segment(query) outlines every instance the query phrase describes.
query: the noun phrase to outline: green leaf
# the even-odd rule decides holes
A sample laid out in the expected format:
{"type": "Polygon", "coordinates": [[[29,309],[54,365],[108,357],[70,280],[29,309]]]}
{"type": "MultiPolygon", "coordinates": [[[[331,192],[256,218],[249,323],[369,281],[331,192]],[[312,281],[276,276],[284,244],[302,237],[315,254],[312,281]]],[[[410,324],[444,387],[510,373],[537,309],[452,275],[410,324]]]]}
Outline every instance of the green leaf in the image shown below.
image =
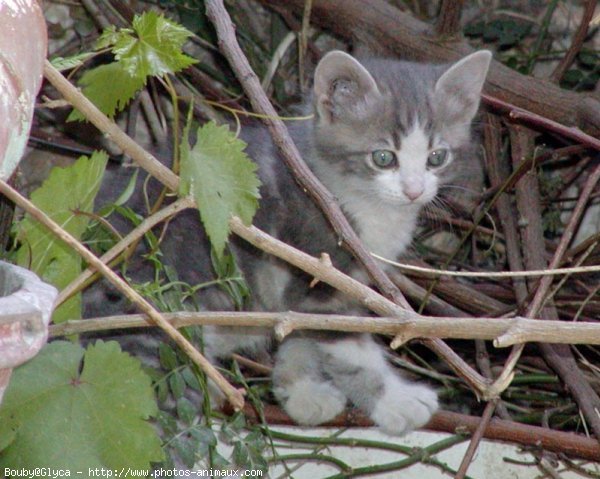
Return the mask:
{"type": "Polygon", "coordinates": [[[5,418],[3,423],[0,427],[0,457],[3,450],[5,449],[15,440],[20,423],[14,415],[5,418]]]}
{"type": "Polygon", "coordinates": [[[178,429],[177,420],[173,416],[168,413],[164,411],[160,410],[157,416],[157,421],[163,431],[166,435],[170,435],[175,436],[179,431],[179,427],[178,429]]]}
{"type": "Polygon", "coordinates": [[[118,206],[122,206],[130,200],[136,190],[137,182],[138,175],[140,170],[136,168],[129,181],[127,185],[123,191],[116,200],[114,200],[113,204],[118,206]]]}
{"type": "Polygon", "coordinates": [[[0,454],[0,467],[20,468],[25,467],[47,467],[80,470],[97,467],[114,468],[130,467],[143,469],[149,467],[151,462],[160,461],[163,457],[160,439],[146,419],[157,414],[157,407],[153,395],[150,378],[142,372],[139,361],[122,352],[117,342],[98,342],[85,351],[80,346],[67,342],[55,342],[48,345],[32,360],[14,371],[0,411],[0,438],[11,432],[11,423],[17,423],[15,440],[0,454]]]}
{"type": "MultiPolygon", "coordinates": [[[[79,83],[85,96],[97,106],[103,113],[112,118],[118,112],[122,111],[139,90],[144,86],[146,81],[145,77],[131,74],[118,63],[114,62],[109,64],[102,65],[88,71],[81,77],[79,83]]],[[[67,117],[67,121],[73,121],[84,120],[85,118],[79,111],[75,110],[67,117]]]]}
{"type": "Polygon", "coordinates": [[[476,22],[472,22],[466,25],[463,32],[466,36],[479,37],[483,35],[485,27],[485,21],[478,21],[476,22]]]}
{"type": "Polygon", "coordinates": [[[217,255],[222,257],[229,232],[229,219],[234,215],[239,216],[245,224],[250,224],[258,206],[260,182],[256,174],[257,167],[244,152],[245,143],[235,137],[226,126],[218,126],[212,121],[198,129],[196,145],[190,151],[185,134],[181,150],[181,184],[180,193],[184,195],[191,193],[195,198],[199,208],[201,219],[217,255]]]}
{"type": "Polygon", "coordinates": [[[94,56],[96,54],[93,52],[86,52],[82,53],[68,57],[56,57],[51,60],[51,64],[59,71],[69,70],[83,65],[85,61],[94,56]]]}
{"type": "Polygon", "coordinates": [[[498,45],[501,47],[509,47],[517,43],[521,39],[529,33],[531,26],[529,23],[516,21],[511,19],[495,19],[485,25],[483,32],[483,39],[487,41],[498,41],[498,45]]]}
{"type": "Polygon", "coordinates": [[[576,84],[581,81],[584,76],[584,74],[581,70],[575,69],[571,69],[566,72],[563,76],[563,81],[566,83],[572,84],[576,84]]]}
{"type": "Polygon", "coordinates": [[[212,463],[212,467],[216,469],[225,468],[227,468],[231,466],[230,462],[224,457],[215,450],[213,450],[211,456],[212,463]]]}
{"type": "Polygon", "coordinates": [[[214,248],[211,251],[211,263],[219,281],[219,287],[223,289],[233,301],[237,310],[243,310],[246,302],[251,296],[250,290],[241,271],[236,264],[234,256],[227,249],[220,257],[215,254],[214,248]]]}
{"type": "Polygon", "coordinates": [[[185,381],[181,375],[178,371],[174,371],[169,377],[168,382],[169,380],[169,385],[172,393],[175,399],[179,399],[184,395],[186,387],[185,381]]]}
{"type": "Polygon", "coordinates": [[[149,76],[162,76],[169,73],[175,73],[195,63],[196,60],[182,53],[182,46],[192,33],[180,25],[167,19],[153,11],[149,11],[135,17],[132,23],[134,34],[125,33],[114,37],[115,43],[113,49],[116,58],[130,74],[142,78],[149,76]]]}
{"type": "Polygon", "coordinates": [[[179,419],[183,421],[184,424],[191,425],[196,417],[197,417],[198,411],[197,407],[189,400],[186,397],[182,397],[177,400],[176,405],[177,412],[179,419]]]}
{"type": "Polygon", "coordinates": [[[179,364],[176,353],[171,346],[165,343],[161,343],[159,346],[159,360],[162,368],[168,371],[174,370],[179,364]]]}
{"type": "Polygon", "coordinates": [[[234,443],[234,447],[232,455],[232,459],[235,465],[266,471],[268,467],[268,463],[264,456],[263,452],[267,444],[262,434],[258,431],[248,433],[243,439],[237,439],[234,443]]]}
{"type": "Polygon", "coordinates": [[[222,423],[221,428],[221,433],[224,438],[228,440],[237,440],[237,439],[241,432],[246,426],[246,420],[243,414],[239,412],[237,412],[226,421],[222,423]]]}
{"type": "Polygon", "coordinates": [[[181,459],[186,467],[192,468],[196,461],[196,451],[193,443],[186,438],[178,437],[173,441],[173,445],[178,455],[181,459]]]}
{"type": "Polygon", "coordinates": [[[106,27],[98,39],[95,46],[96,50],[102,50],[113,46],[119,39],[123,35],[132,33],[132,29],[121,29],[117,31],[116,25],[111,25],[106,27]]]}
{"type": "MultiPolygon", "coordinates": [[[[180,25],[167,19],[152,10],[141,15],[136,15],[132,23],[133,29],[117,29],[113,26],[106,28],[95,46],[101,50],[111,47],[117,61],[97,67],[86,72],[79,81],[84,94],[104,113],[110,117],[123,110],[128,103],[146,83],[148,76],[162,76],[179,72],[197,61],[183,53],[182,46],[192,33],[180,25]]],[[[83,115],[77,111],[73,111],[67,121],[84,120],[83,115]]]]}
{"type": "MultiPolygon", "coordinates": [[[[75,214],[76,212],[89,213],[93,212],[93,203],[101,182],[108,156],[103,152],[95,152],[91,158],[81,157],[73,164],[66,168],[55,167],[42,186],[32,193],[30,200],[76,239],[80,239],[88,224],[90,218],[84,214],[75,214]]],[[[44,227],[27,215],[16,227],[21,245],[16,254],[16,260],[19,265],[27,267],[61,290],[81,273],[81,259],[76,252],[44,227]]],[[[77,294],[54,311],[53,318],[54,322],[60,322],[69,319],[78,319],[81,315],[81,296],[77,294]]]]}
{"type": "Polygon", "coordinates": [[[188,386],[197,391],[202,391],[202,388],[196,374],[192,371],[191,367],[188,366],[182,370],[182,376],[188,386]]]}
{"type": "Polygon", "coordinates": [[[580,63],[584,66],[589,68],[593,68],[597,66],[600,59],[600,54],[592,50],[582,50],[578,55],[578,59],[580,63]]]}
{"type": "Polygon", "coordinates": [[[190,431],[193,438],[200,444],[206,446],[206,448],[211,447],[217,447],[217,439],[215,435],[213,430],[209,427],[205,426],[198,426],[190,431]]]}

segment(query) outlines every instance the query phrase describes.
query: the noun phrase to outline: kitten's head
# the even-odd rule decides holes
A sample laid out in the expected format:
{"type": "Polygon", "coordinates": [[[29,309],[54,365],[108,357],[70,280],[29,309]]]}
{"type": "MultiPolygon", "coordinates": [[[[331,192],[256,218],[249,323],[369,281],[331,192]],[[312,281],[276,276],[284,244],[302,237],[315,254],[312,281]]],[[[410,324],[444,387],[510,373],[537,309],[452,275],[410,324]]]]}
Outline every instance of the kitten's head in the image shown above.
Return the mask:
{"type": "Polygon", "coordinates": [[[491,53],[487,51],[476,52],[451,65],[428,65],[388,60],[372,60],[361,63],[342,51],[334,51],[327,54],[317,66],[314,83],[315,141],[322,164],[314,166],[343,180],[354,192],[398,205],[425,204],[435,197],[441,185],[451,180],[456,172],[461,152],[469,146],[471,121],[478,110],[480,95],[491,60],[491,53]]]}

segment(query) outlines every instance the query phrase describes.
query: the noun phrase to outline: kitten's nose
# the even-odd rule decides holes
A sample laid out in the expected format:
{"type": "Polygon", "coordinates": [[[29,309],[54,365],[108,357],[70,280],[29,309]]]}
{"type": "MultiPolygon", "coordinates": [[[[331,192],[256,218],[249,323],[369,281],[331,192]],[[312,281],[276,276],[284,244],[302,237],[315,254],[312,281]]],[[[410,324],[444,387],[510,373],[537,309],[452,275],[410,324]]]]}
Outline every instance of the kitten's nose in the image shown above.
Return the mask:
{"type": "Polygon", "coordinates": [[[422,195],[424,190],[423,185],[419,185],[411,184],[409,185],[404,185],[403,190],[403,192],[406,196],[408,198],[412,201],[416,200],[418,198],[422,195]]]}

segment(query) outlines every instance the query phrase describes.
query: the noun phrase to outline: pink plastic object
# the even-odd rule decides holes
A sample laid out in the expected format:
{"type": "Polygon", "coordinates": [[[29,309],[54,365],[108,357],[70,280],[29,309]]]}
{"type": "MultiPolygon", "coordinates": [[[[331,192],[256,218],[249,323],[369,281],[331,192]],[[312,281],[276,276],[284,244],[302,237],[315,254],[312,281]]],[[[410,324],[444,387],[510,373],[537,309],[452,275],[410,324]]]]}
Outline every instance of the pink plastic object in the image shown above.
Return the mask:
{"type": "MultiPolygon", "coordinates": [[[[46,25],[40,8],[35,0],[0,0],[0,179],[7,180],[13,173],[21,158],[27,143],[34,110],[35,100],[43,79],[43,70],[47,47],[46,25]]],[[[56,295],[56,289],[40,281],[35,274],[20,267],[0,262],[0,402],[8,383],[12,369],[35,355],[47,340],[47,328],[56,295]]]]}
{"type": "Polygon", "coordinates": [[[52,286],[43,282],[32,271],[4,262],[0,261],[0,403],[10,377],[11,370],[34,356],[46,342],[48,333],[48,325],[58,291],[52,286]]]}
{"type": "Polygon", "coordinates": [[[6,180],[10,177],[20,160],[26,145],[33,115],[35,100],[43,79],[43,70],[47,47],[47,37],[45,21],[40,7],[35,0],[0,0],[0,119],[0,179],[6,180]]]}

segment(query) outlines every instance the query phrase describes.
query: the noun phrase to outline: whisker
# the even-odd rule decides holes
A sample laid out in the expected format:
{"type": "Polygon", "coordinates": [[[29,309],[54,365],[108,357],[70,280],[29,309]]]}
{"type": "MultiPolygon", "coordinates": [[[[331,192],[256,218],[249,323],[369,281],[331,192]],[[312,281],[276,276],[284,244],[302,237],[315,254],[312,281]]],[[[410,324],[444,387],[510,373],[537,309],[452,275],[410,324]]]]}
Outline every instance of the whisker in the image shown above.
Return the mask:
{"type": "Polygon", "coordinates": [[[456,206],[442,195],[438,195],[437,197],[436,195],[437,204],[439,205],[442,210],[446,211],[449,215],[456,214],[457,210],[456,206]]]}
{"type": "Polygon", "coordinates": [[[438,189],[440,190],[447,189],[457,189],[462,190],[475,195],[479,195],[480,193],[481,192],[475,189],[459,185],[445,184],[442,185],[440,185],[438,189]]]}
{"type": "Polygon", "coordinates": [[[449,219],[449,215],[445,215],[441,212],[452,213],[448,211],[448,205],[441,198],[437,197],[425,206],[424,211],[427,215],[428,220],[432,223],[434,227],[441,229],[446,225],[452,228],[452,225],[449,219]]]}

